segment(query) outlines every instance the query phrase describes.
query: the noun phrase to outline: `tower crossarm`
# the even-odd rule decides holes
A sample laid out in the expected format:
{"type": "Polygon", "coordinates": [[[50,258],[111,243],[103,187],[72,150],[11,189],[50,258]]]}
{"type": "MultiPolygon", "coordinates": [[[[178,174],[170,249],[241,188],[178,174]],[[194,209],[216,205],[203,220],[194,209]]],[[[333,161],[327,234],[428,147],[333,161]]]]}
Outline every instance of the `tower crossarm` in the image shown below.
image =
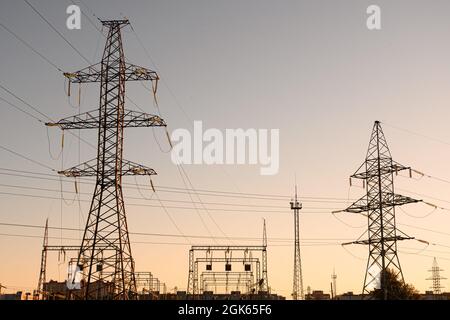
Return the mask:
{"type": "MultiPolygon", "coordinates": [[[[77,166],[64,170],[58,172],[58,173],[67,177],[88,177],[97,176],[97,159],[92,159],[77,166]]],[[[153,169],[124,159],[122,163],[122,176],[139,175],[147,175],[149,176],[157,174],[153,169]]],[[[115,169],[111,167],[111,170],[103,173],[106,176],[115,176],[115,169]]]]}
{"type": "MultiPolygon", "coordinates": [[[[54,123],[46,123],[47,126],[54,127],[58,127],[63,130],[82,129],[95,129],[99,128],[99,120],[98,109],[62,119],[54,123]]],[[[159,116],[125,109],[123,119],[123,127],[163,127],[167,126],[165,121],[161,118],[159,116]]],[[[110,118],[106,118],[105,123],[101,124],[107,128],[112,128],[117,127],[117,119],[112,117],[110,118]]]]}
{"type": "Polygon", "coordinates": [[[344,243],[342,245],[358,244],[363,245],[375,244],[383,242],[396,241],[408,240],[412,240],[416,238],[413,237],[405,236],[396,236],[392,237],[384,237],[383,239],[379,238],[381,239],[372,238],[374,239],[361,240],[344,243]]]}
{"type": "MultiPolygon", "coordinates": [[[[45,247],[44,245],[45,250],[50,251],[58,251],[62,252],[67,251],[78,251],[80,250],[80,246],[70,245],[46,245],[45,247]]],[[[108,246],[103,245],[99,245],[96,247],[100,250],[103,248],[111,248],[108,246]]],[[[118,249],[119,248],[115,249],[118,250],[118,249]]]]}
{"type": "Polygon", "coordinates": [[[381,167],[379,168],[375,165],[370,165],[370,162],[376,160],[369,160],[371,159],[366,160],[363,164],[351,177],[357,179],[367,179],[381,175],[396,173],[403,170],[410,170],[411,168],[402,165],[388,158],[380,158],[381,167]],[[366,162],[369,169],[365,171],[360,171],[366,164],[366,162]]]}
{"type": "MultiPolygon", "coordinates": [[[[346,211],[344,212],[359,213],[366,212],[379,209],[380,204],[376,201],[368,202],[367,198],[368,197],[364,196],[342,211],[346,211]]],[[[397,194],[393,195],[389,193],[383,193],[382,198],[384,200],[383,207],[390,207],[420,202],[422,201],[405,196],[397,194]]]]}
{"type": "Polygon", "coordinates": [[[220,246],[222,245],[205,246],[199,245],[197,246],[195,245],[191,247],[192,250],[199,251],[261,251],[265,249],[265,247],[263,246],[258,246],[252,245],[248,246],[240,245],[234,245],[230,246],[226,245],[220,246]]]}
{"type": "MultiPolygon", "coordinates": [[[[69,81],[71,83],[90,83],[101,82],[102,71],[102,67],[101,63],[97,63],[75,72],[65,72],[64,75],[69,81]]],[[[125,67],[124,69],[125,75],[125,81],[156,81],[160,79],[156,72],[150,69],[126,62],[124,63],[125,67]]],[[[116,81],[119,81],[118,76],[116,81]]],[[[111,79],[113,81],[115,80],[111,79]]]]}

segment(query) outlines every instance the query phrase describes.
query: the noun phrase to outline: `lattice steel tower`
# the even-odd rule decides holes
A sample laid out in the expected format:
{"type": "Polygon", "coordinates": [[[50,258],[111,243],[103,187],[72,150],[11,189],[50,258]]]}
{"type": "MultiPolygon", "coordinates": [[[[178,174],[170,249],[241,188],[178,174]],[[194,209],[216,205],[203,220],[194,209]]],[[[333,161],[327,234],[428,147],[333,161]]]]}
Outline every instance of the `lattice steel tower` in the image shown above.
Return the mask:
{"type": "Polygon", "coordinates": [[[355,213],[367,212],[368,222],[368,239],[355,241],[350,243],[369,245],[369,255],[362,294],[368,294],[374,289],[381,289],[384,300],[396,298],[388,293],[386,270],[390,270],[404,282],[403,276],[397,252],[397,241],[402,240],[414,239],[401,232],[396,228],[395,213],[395,206],[418,202],[419,201],[402,195],[395,194],[393,180],[398,171],[411,169],[393,161],[379,121],[375,121],[365,161],[351,178],[362,179],[366,189],[366,195],[358,200],[344,211],[355,213]]]}
{"type": "Polygon", "coordinates": [[[293,289],[292,296],[294,300],[304,299],[303,281],[302,274],[301,259],[300,250],[299,227],[299,210],[302,209],[302,204],[298,201],[297,194],[297,184],[295,187],[295,198],[290,202],[290,206],[294,213],[294,262],[293,285],[293,289]]]}
{"type": "Polygon", "coordinates": [[[127,127],[143,127],[166,126],[165,122],[157,116],[125,109],[125,81],[158,81],[158,75],[154,71],[126,62],[122,45],[121,28],[129,24],[129,20],[110,20],[101,22],[109,30],[101,62],[73,73],[64,73],[70,83],[100,83],[100,101],[98,111],[88,112],[47,125],[59,127],[63,130],[80,129],[98,129],[98,141],[97,158],[58,173],[71,177],[96,177],[96,183],[77,263],[83,273],[84,281],[81,290],[81,299],[135,299],[136,285],[134,270],[134,261],[132,256],[122,191],[122,175],[156,175],[153,169],[123,159],[123,129],[127,127]]]}
{"type": "Polygon", "coordinates": [[[263,229],[263,240],[262,261],[262,278],[260,281],[259,288],[260,286],[260,291],[267,292],[271,291],[270,290],[268,282],[268,270],[267,272],[268,267],[267,248],[267,241],[266,222],[264,218],[263,229]]]}
{"type": "Polygon", "coordinates": [[[433,294],[438,295],[442,294],[441,293],[441,289],[444,288],[441,284],[441,280],[445,280],[447,278],[440,276],[440,272],[445,270],[440,269],[438,265],[437,260],[438,259],[434,258],[432,266],[432,268],[428,271],[432,273],[432,274],[431,278],[427,278],[427,280],[432,280],[432,285],[431,289],[433,290],[433,294]]]}
{"type": "Polygon", "coordinates": [[[48,235],[48,217],[46,220],[44,235],[43,241],[43,245],[41,257],[41,261],[40,272],[36,294],[38,297],[38,299],[43,299],[44,301],[46,296],[45,294],[43,286],[46,281],[46,273],[47,257],[48,235]]]}

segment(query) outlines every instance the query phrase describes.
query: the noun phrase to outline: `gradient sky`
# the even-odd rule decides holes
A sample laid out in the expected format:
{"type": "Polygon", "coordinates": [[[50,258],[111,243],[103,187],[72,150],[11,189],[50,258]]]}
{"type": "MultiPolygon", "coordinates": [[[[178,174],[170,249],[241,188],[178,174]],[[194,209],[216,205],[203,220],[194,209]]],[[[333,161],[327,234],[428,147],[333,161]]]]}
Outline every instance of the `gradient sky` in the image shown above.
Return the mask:
{"type": "MultiPolygon", "coordinates": [[[[394,160],[436,177],[449,178],[450,134],[448,127],[450,92],[449,1],[386,1],[344,0],[278,1],[252,0],[126,1],[88,1],[89,9],[102,18],[128,17],[151,57],[146,54],[129,27],[123,31],[125,54],[130,62],[157,70],[163,80],[158,91],[161,112],[170,129],[191,128],[194,120],[202,120],[205,128],[280,128],[280,172],[274,176],[260,176],[258,166],[184,166],[195,188],[247,193],[292,195],[295,174],[301,197],[359,198],[365,191],[357,187],[349,188],[348,178],[364,160],[374,119],[381,120],[394,160]],[[366,7],[374,3],[381,7],[382,30],[370,32],[366,27],[366,7]]],[[[367,256],[367,247],[341,247],[339,243],[359,238],[368,223],[363,217],[342,213],[338,215],[346,224],[336,219],[330,212],[345,207],[346,203],[305,202],[300,218],[304,285],[329,292],[330,276],[334,267],[338,276],[338,292],[361,291],[367,256]],[[329,239],[329,245],[313,245],[315,238],[329,239]]],[[[0,83],[56,120],[78,112],[68,103],[62,75],[0,27],[1,58],[0,63],[0,83]]],[[[398,227],[410,235],[439,245],[426,246],[416,241],[399,243],[400,259],[406,280],[424,292],[431,284],[427,279],[434,255],[443,269],[450,270],[449,233],[450,211],[438,210],[427,216],[431,208],[421,203],[397,210],[398,227]]],[[[79,153],[77,140],[66,133],[63,159],[53,160],[49,153],[59,154],[61,134],[56,128],[48,131],[42,124],[0,101],[0,144],[56,169],[65,168],[95,157],[95,150],[83,144],[79,153]]],[[[0,2],[0,21],[62,69],[72,71],[85,67],[87,63],[53,31],[22,1],[5,0],[0,2]]],[[[266,218],[269,238],[292,238],[293,228],[289,201],[252,200],[201,196],[201,201],[277,206],[281,208],[248,207],[243,209],[278,212],[209,211],[228,236],[261,237],[262,219],[266,218]]],[[[88,208],[86,202],[72,204],[74,183],[63,183],[68,200],[61,208],[61,201],[1,194],[0,222],[44,225],[47,216],[51,226],[83,228],[88,208]]],[[[150,271],[172,288],[185,289],[188,275],[188,245],[184,239],[130,235],[137,270],[150,271]]],[[[0,235],[0,282],[13,291],[35,289],[38,278],[42,239],[0,235]]],[[[126,131],[125,158],[153,167],[158,173],[154,184],[162,186],[185,187],[177,167],[171,163],[164,132],[157,129],[130,129],[126,131]]],[[[72,1],[29,0],[70,42],[91,61],[99,61],[105,40],[83,16],[81,30],[67,30],[65,9],[72,1]]],[[[269,240],[269,281],[273,291],[289,297],[292,289],[293,246],[269,240]]],[[[130,232],[178,234],[177,230],[161,208],[128,205],[127,212],[130,232]]],[[[426,178],[415,180],[397,176],[395,189],[400,193],[421,198],[444,207],[450,207],[449,184],[426,178]]],[[[59,198],[59,192],[6,187],[12,185],[59,190],[61,183],[0,174],[0,192],[21,193],[59,198]]],[[[194,209],[169,209],[169,213],[185,235],[209,235],[194,209]]],[[[54,172],[0,149],[0,167],[49,174],[54,172]]],[[[150,94],[140,84],[127,85],[127,94],[147,112],[156,113],[150,94]]],[[[98,85],[83,85],[81,111],[96,109],[98,105],[98,85]]],[[[64,280],[66,264],[54,253],[49,255],[48,278],[64,280]]],[[[0,226],[0,233],[42,236],[44,230],[0,226]]],[[[190,201],[187,194],[159,193],[166,206],[193,206],[166,200],[190,201]]],[[[50,230],[51,244],[79,244],[80,240],[61,240],[60,231],[50,230]]],[[[222,235],[204,211],[202,215],[211,233],[222,235]]],[[[125,199],[129,203],[159,205],[155,200],[125,199]]],[[[0,96],[30,111],[19,101],[0,90],[0,96]]],[[[61,237],[79,239],[81,233],[64,231],[61,237]]],[[[136,189],[125,189],[126,197],[141,197],[136,189]]],[[[95,144],[96,134],[83,132],[81,136],[95,144]]],[[[139,177],[136,182],[148,188],[148,180],[139,177]]],[[[84,184],[80,191],[90,193],[93,186],[84,184]]],[[[95,21],[87,7],[81,5],[82,10],[95,21]]],[[[227,206],[205,205],[209,208],[231,208],[227,206]]],[[[130,184],[136,184],[133,177],[124,179],[130,184]]],[[[192,243],[211,243],[193,238],[192,243]]],[[[442,282],[449,291],[450,281],[442,282]]],[[[82,195],[81,199],[90,200],[90,195],[82,195]]]]}

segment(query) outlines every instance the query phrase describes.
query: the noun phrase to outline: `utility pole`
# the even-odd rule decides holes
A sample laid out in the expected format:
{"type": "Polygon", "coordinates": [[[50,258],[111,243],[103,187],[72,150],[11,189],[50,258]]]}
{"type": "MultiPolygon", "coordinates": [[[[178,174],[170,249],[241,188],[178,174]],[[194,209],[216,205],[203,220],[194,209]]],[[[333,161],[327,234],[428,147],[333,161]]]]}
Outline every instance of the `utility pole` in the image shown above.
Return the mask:
{"type": "Polygon", "coordinates": [[[48,217],[46,220],[44,235],[43,241],[43,245],[41,257],[41,263],[39,281],[38,279],[37,294],[39,298],[42,294],[42,300],[45,300],[46,296],[43,288],[46,281],[46,273],[47,257],[48,235],[48,217]]]}
{"type": "Polygon", "coordinates": [[[134,272],[134,262],[132,255],[122,190],[122,176],[135,175],[151,176],[157,174],[154,170],[136,163],[123,159],[123,138],[124,128],[133,127],[165,127],[166,123],[158,116],[125,109],[125,81],[158,81],[158,75],[154,71],[128,63],[125,59],[122,43],[121,28],[130,24],[128,20],[108,20],[101,23],[109,30],[101,62],[76,72],[63,74],[69,81],[69,85],[75,83],[100,83],[100,101],[98,111],[91,111],[61,120],[56,123],[48,123],[49,126],[57,126],[63,130],[84,129],[98,129],[98,138],[97,157],[78,166],[58,172],[68,177],[96,177],[96,182],[88,217],[77,261],[77,266],[83,274],[85,283],[81,289],[81,297],[75,298],[90,299],[134,299],[136,295],[136,284],[134,272]],[[98,296],[98,292],[102,292],[102,296],[98,296]]]}
{"type": "Polygon", "coordinates": [[[445,270],[440,269],[438,265],[437,260],[438,259],[434,258],[432,266],[432,268],[428,271],[432,273],[432,274],[431,278],[427,278],[426,280],[432,280],[432,285],[431,289],[433,290],[433,294],[437,296],[441,294],[441,289],[444,288],[441,284],[441,280],[445,280],[447,278],[440,276],[440,272],[445,270]]]}
{"type": "Polygon", "coordinates": [[[300,251],[299,228],[299,212],[302,208],[302,204],[298,201],[297,194],[297,185],[295,185],[295,198],[290,202],[290,206],[294,213],[294,261],[293,284],[293,292],[292,294],[293,300],[304,300],[303,280],[302,275],[301,258],[300,251]]]}
{"type": "Polygon", "coordinates": [[[365,161],[351,178],[362,179],[366,190],[366,194],[343,211],[360,214],[367,211],[368,223],[368,239],[342,244],[358,244],[369,245],[369,256],[367,264],[362,294],[369,294],[375,289],[380,289],[384,300],[396,298],[389,295],[386,274],[387,270],[392,271],[394,276],[405,282],[397,253],[397,241],[413,239],[396,228],[395,211],[396,206],[419,202],[421,201],[394,193],[394,185],[393,181],[394,175],[403,170],[411,169],[393,161],[390,151],[379,121],[375,121],[365,161]]]}

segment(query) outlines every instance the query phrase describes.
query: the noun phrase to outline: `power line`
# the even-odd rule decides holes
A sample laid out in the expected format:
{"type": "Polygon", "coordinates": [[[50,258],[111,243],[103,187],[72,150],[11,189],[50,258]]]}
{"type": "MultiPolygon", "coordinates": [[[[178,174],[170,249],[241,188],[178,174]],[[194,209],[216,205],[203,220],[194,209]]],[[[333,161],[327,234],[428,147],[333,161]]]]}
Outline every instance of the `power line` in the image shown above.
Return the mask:
{"type": "MultiPolygon", "coordinates": [[[[195,211],[197,214],[203,226],[208,233],[212,236],[212,234],[210,230],[207,226],[201,214],[193,200],[193,199],[190,193],[189,192],[189,197],[195,209],[195,211]]],[[[187,187],[183,176],[180,171],[180,169],[178,165],[177,164],[177,168],[183,183],[185,186],[186,187],[187,187]]],[[[226,236],[223,232],[222,230],[222,233],[226,236]]],[[[214,222],[215,224],[215,220],[213,220],[214,222]]],[[[220,227],[219,229],[221,230],[220,227]]]]}
{"type": "Polygon", "coordinates": [[[445,199],[439,198],[432,196],[420,193],[415,192],[408,190],[400,188],[398,188],[396,189],[402,191],[406,192],[423,197],[424,197],[435,200],[443,202],[450,203],[450,201],[445,199]]]}
{"type": "MultiPolygon", "coordinates": [[[[0,88],[1,88],[5,91],[30,108],[46,119],[50,121],[52,121],[52,119],[45,114],[43,113],[37,108],[30,104],[26,101],[7,88],[0,83],[0,88]]],[[[42,121],[38,119],[41,123],[42,121]]]]}
{"type": "MultiPolygon", "coordinates": [[[[262,205],[240,204],[233,203],[215,202],[201,202],[189,201],[166,199],[161,199],[161,201],[167,202],[184,203],[188,203],[208,205],[216,205],[231,206],[254,207],[266,207],[284,209],[286,208],[283,206],[272,206],[262,205]]],[[[20,189],[33,190],[47,191],[54,192],[61,192],[61,190],[53,189],[38,187],[33,187],[21,185],[1,184],[0,182],[0,187],[16,188],[20,189]]],[[[332,210],[337,208],[323,207],[303,207],[306,209],[332,210]]],[[[84,192],[68,191],[62,191],[65,193],[85,195],[90,195],[91,193],[84,192]]],[[[142,197],[134,197],[128,196],[128,199],[142,200],[153,201],[157,201],[154,199],[147,199],[142,197]]]]}
{"type": "Polygon", "coordinates": [[[31,162],[43,167],[52,170],[50,171],[55,171],[54,169],[47,165],[35,160],[21,154],[8,148],[1,145],[0,144],[0,148],[15,155],[31,162]]]}
{"type": "MultiPolygon", "coordinates": [[[[144,241],[129,241],[133,244],[139,244],[162,245],[175,245],[186,246],[190,246],[193,244],[190,242],[164,242],[144,241]]],[[[17,234],[5,233],[0,233],[0,236],[20,237],[25,238],[35,238],[42,239],[42,236],[36,235],[17,234]]],[[[302,245],[307,246],[311,246],[315,247],[320,246],[336,246],[341,244],[337,242],[331,243],[306,243],[302,245]]],[[[272,244],[271,247],[288,247],[293,246],[290,244],[272,244]]],[[[79,241],[79,238],[70,238],[64,237],[61,239],[72,241],[79,241]]],[[[60,239],[60,237],[53,237],[49,236],[48,239],[60,239]]]]}
{"type": "Polygon", "coordinates": [[[49,64],[53,67],[58,71],[63,72],[63,70],[38,51],[35,49],[30,45],[23,39],[20,37],[10,29],[0,22],[0,26],[6,30],[6,31],[12,35],[19,41],[24,45],[31,50],[49,64]]]}
{"type": "MultiPolygon", "coordinates": [[[[51,122],[54,122],[51,118],[44,113],[40,111],[39,110],[38,108],[32,105],[16,94],[1,84],[0,83],[0,88],[1,88],[8,93],[36,112],[42,116],[46,119],[51,122]]],[[[69,132],[70,134],[75,137],[82,141],[86,144],[93,148],[95,148],[92,144],[78,136],[74,133],[70,131],[69,132]]],[[[30,114],[28,115],[30,116],[42,123],[43,121],[37,117],[30,114]]],[[[21,111],[27,114],[29,114],[28,113],[22,110],[19,111],[21,111]]],[[[19,110],[20,108],[16,106],[19,110]]]]}
{"type": "MultiPolygon", "coordinates": [[[[215,205],[231,206],[250,207],[283,208],[285,206],[263,205],[219,202],[201,202],[177,200],[163,199],[161,201],[184,203],[215,205]]],[[[27,186],[14,185],[2,184],[2,186],[15,188],[19,188],[36,190],[60,192],[60,190],[40,188],[35,188],[27,186]]],[[[60,181],[60,179],[45,178],[19,174],[18,175],[5,173],[0,172],[0,175],[7,175],[52,181],[60,181]]],[[[180,193],[171,189],[179,190],[183,190],[182,188],[159,186],[154,188],[157,189],[161,192],[170,192],[180,193]]],[[[441,201],[450,202],[445,200],[427,195],[417,193],[410,191],[407,192],[413,193],[433,199],[441,201]]],[[[336,209],[335,207],[310,207],[307,209],[331,210],[336,209]]],[[[137,185],[129,184],[123,184],[130,186],[130,189],[141,189],[137,185]]],[[[438,209],[449,211],[450,209],[430,204],[438,209]]],[[[311,202],[328,203],[328,201],[323,201],[305,200],[311,202]]],[[[80,181],[78,183],[91,185],[91,182],[80,181]]],[[[0,168],[2,170],[22,172],[23,171],[0,168]]],[[[63,182],[72,183],[73,181],[65,179],[61,179],[63,182]]],[[[27,157],[17,154],[20,156],[30,161],[35,161],[27,157]]],[[[41,175],[54,176],[45,174],[29,172],[29,173],[41,175]]],[[[151,191],[152,189],[146,187],[142,187],[143,189],[151,191]]],[[[76,191],[65,191],[65,193],[73,193],[76,191]]],[[[214,194],[205,194],[211,196],[221,196],[214,194]]],[[[128,197],[131,199],[142,199],[135,197],[128,197]]],[[[197,190],[195,189],[184,189],[185,190],[197,190]]],[[[46,166],[40,162],[39,165],[46,166]]],[[[210,191],[214,193],[219,191],[210,191]]],[[[150,200],[148,199],[142,198],[145,200],[150,200]]]]}
{"type": "MultiPolygon", "coordinates": [[[[226,237],[228,236],[226,234],[220,226],[215,220],[214,218],[206,208],[203,203],[199,195],[195,190],[191,181],[189,177],[181,164],[177,164],[177,167],[180,174],[182,180],[186,187],[186,183],[183,177],[183,172],[194,193],[197,197],[201,205],[206,212],[208,216],[213,223],[220,232],[226,237]]],[[[159,74],[159,71],[156,66],[156,64],[153,60],[149,52],[143,43],[139,36],[134,29],[132,25],[130,25],[132,31],[136,37],[137,40],[143,49],[150,61],[158,72],[159,74]]],[[[163,84],[164,84],[176,102],[176,104],[188,119],[190,119],[185,111],[178,102],[175,96],[163,78],[163,84]]],[[[210,231],[203,219],[200,213],[197,209],[190,193],[189,192],[189,196],[204,227],[205,227],[209,233],[210,231]]],[[[155,100],[157,109],[159,114],[160,112],[159,107],[157,102],[155,98],[155,100]]],[[[143,85],[147,90],[147,88],[143,85]]]]}
{"type": "MultiPolygon", "coordinates": [[[[179,238],[183,237],[203,239],[209,239],[211,236],[195,235],[186,235],[163,233],[155,233],[133,232],[129,232],[129,234],[144,236],[169,237],[179,238]]],[[[10,223],[0,222],[0,225],[5,226],[17,227],[32,228],[44,229],[45,227],[41,225],[25,224],[10,223]]],[[[350,239],[342,238],[303,238],[300,240],[305,241],[315,242],[320,241],[344,241],[350,239]]],[[[84,229],[77,228],[59,227],[53,227],[49,226],[48,229],[58,230],[73,231],[83,231],[84,229]]],[[[234,236],[231,238],[238,240],[260,241],[262,239],[258,237],[244,237],[234,236]]],[[[290,242],[293,240],[289,238],[268,237],[268,240],[277,242],[290,242]]],[[[216,239],[225,239],[225,237],[215,236],[216,239]]]]}
{"type": "MultiPolygon", "coordinates": [[[[220,196],[236,198],[240,198],[256,200],[267,200],[286,201],[282,199],[266,197],[264,194],[244,193],[229,195],[228,196],[229,192],[225,191],[212,190],[202,189],[195,189],[198,194],[212,196],[220,196]],[[261,195],[261,197],[247,197],[244,195],[261,195]]],[[[0,174],[7,175],[29,178],[39,179],[51,181],[60,181],[59,179],[55,179],[54,176],[55,175],[36,172],[17,170],[9,168],[0,168],[0,170],[21,173],[27,173],[25,174],[14,174],[4,173],[0,172],[0,174]],[[40,177],[40,176],[44,176],[49,178],[40,177]],[[32,176],[34,175],[39,175],[39,176],[32,176]]],[[[326,203],[343,202],[347,203],[349,199],[345,198],[325,197],[322,196],[318,197],[311,197],[302,197],[302,202],[315,202],[326,203]],[[328,199],[335,199],[335,201],[328,201],[328,199]]],[[[160,186],[156,185],[155,188],[161,192],[169,192],[180,193],[177,191],[195,191],[192,189],[187,189],[178,187],[160,186]]],[[[125,183],[122,184],[132,189],[137,189],[135,184],[125,183]]],[[[87,179],[80,179],[80,183],[85,184],[94,184],[87,179]]],[[[63,179],[64,182],[73,183],[73,180],[63,179]]],[[[152,190],[151,188],[147,188],[143,187],[144,190],[152,190]]]]}
{"type": "MultiPolygon", "coordinates": [[[[17,174],[0,172],[0,175],[4,175],[17,177],[34,179],[50,181],[61,181],[58,179],[56,179],[33,176],[17,174]]],[[[178,191],[172,191],[169,187],[161,187],[155,186],[155,190],[159,192],[170,193],[181,193],[178,191]],[[163,189],[167,188],[167,190],[163,189]]],[[[259,207],[267,207],[264,205],[253,205],[241,204],[225,203],[221,204],[228,205],[233,205],[259,207]]],[[[139,190],[135,185],[131,184],[124,184],[123,185],[130,189],[139,190]]],[[[77,180],[77,184],[93,185],[93,182],[81,181],[77,180]]],[[[310,201],[304,201],[307,202],[324,203],[328,203],[330,202],[308,200],[310,201]]],[[[61,179],[62,182],[71,183],[75,182],[67,179],[61,179]]],[[[152,191],[152,188],[141,187],[148,191],[152,191]]],[[[216,195],[204,194],[211,196],[220,196],[216,195]]],[[[278,207],[278,206],[267,206],[268,207],[278,207]]],[[[261,200],[266,200],[268,199],[261,198],[261,200]]],[[[72,192],[71,190],[66,192],[72,192]]],[[[285,208],[280,206],[279,208],[285,208]]],[[[147,199],[141,198],[145,200],[147,199]]],[[[186,192],[181,192],[184,193],[186,192]]]]}
{"type": "MultiPolygon", "coordinates": [[[[186,182],[183,177],[183,172],[192,190],[197,197],[199,201],[199,203],[203,208],[206,212],[208,216],[213,223],[220,232],[226,237],[228,236],[226,234],[210,213],[204,205],[199,195],[194,188],[192,183],[187,173],[181,164],[176,164],[181,178],[187,190],[186,182]]],[[[138,34],[137,34],[132,25],[130,25],[132,31],[136,37],[137,40],[143,49],[150,61],[158,72],[159,73],[155,63],[146,47],[144,45],[138,34]]],[[[164,84],[173,97],[176,102],[176,104],[188,119],[190,119],[185,111],[178,102],[175,97],[175,96],[163,78],[163,84],[164,84]]],[[[208,228],[196,206],[194,201],[189,191],[189,196],[202,223],[209,233],[210,232],[209,228],[208,228]]],[[[157,109],[159,114],[160,112],[159,107],[155,99],[157,109]]],[[[143,85],[145,89],[149,90],[143,85]]]]}
{"type": "Polygon", "coordinates": [[[42,121],[42,120],[31,113],[27,111],[24,110],[18,106],[5,99],[1,97],[0,96],[0,100],[6,103],[14,108],[27,115],[33,118],[39,122],[43,123],[45,121],[42,121]]]}
{"type": "MultiPolygon", "coordinates": [[[[82,9],[81,11],[82,15],[85,16],[92,26],[104,36],[101,30],[92,20],[87,14],[86,15],[82,9]]],[[[85,3],[85,2],[79,0],[79,2],[83,4],[93,15],[94,17],[100,21],[100,20],[85,3]]],[[[72,0],[70,0],[71,3],[76,5],[76,3],[72,0]]]]}
{"type": "MultiPolygon", "coordinates": [[[[131,243],[138,244],[144,244],[163,245],[181,245],[186,246],[190,244],[186,243],[181,243],[161,242],[137,241],[138,242],[133,242],[131,243]]],[[[0,236],[20,237],[25,238],[37,238],[42,239],[42,236],[36,235],[15,234],[5,233],[0,233],[0,236]]],[[[59,239],[68,240],[79,241],[79,239],[77,238],[72,238],[62,237],[64,238],[58,237],[52,237],[50,236],[47,238],[52,239],[56,239],[61,240],[59,239]]]]}
{"type": "MultiPolygon", "coordinates": [[[[24,0],[33,10],[36,13],[42,18],[44,22],[46,22],[49,27],[54,31],[73,49],[74,49],[77,54],[89,64],[91,64],[90,60],[85,56],[60,32],[42,15],[39,11],[26,0],[24,0]]],[[[124,96],[136,107],[141,111],[145,111],[131,99],[126,95],[124,96]]],[[[43,55],[41,54],[30,45],[24,41],[20,41],[23,42],[29,48],[34,52],[38,54],[42,57],[43,55]]],[[[55,67],[56,66],[56,65],[49,60],[50,59],[45,58],[45,60],[55,67]]],[[[98,31],[104,36],[101,30],[96,27],[95,27],[95,23],[94,26],[97,30],[98,31]]],[[[59,71],[63,71],[58,67],[56,67],[59,71]]]]}
{"type": "Polygon", "coordinates": [[[443,235],[450,236],[450,233],[442,232],[444,231],[439,231],[422,227],[413,226],[408,224],[403,224],[397,223],[400,225],[408,227],[417,229],[434,233],[443,235]]]}
{"type": "MultiPolygon", "coordinates": [[[[206,209],[202,208],[198,208],[201,210],[206,210],[222,212],[252,212],[257,213],[284,214],[288,214],[288,212],[282,211],[257,210],[245,210],[235,209],[213,208],[206,209]]],[[[61,197],[55,197],[39,195],[18,193],[0,192],[0,195],[5,195],[14,196],[35,198],[44,199],[61,200],[61,197]]],[[[133,203],[128,203],[129,206],[145,207],[168,208],[173,209],[190,210],[195,209],[191,207],[179,206],[168,206],[144,204],[133,203]]],[[[329,214],[329,211],[306,211],[303,213],[314,214],[329,214]]],[[[90,202],[90,200],[86,200],[80,199],[81,202],[90,202]]],[[[63,198],[66,202],[69,199],[63,198]]]]}
{"type": "Polygon", "coordinates": [[[450,260],[450,258],[437,256],[435,255],[429,255],[418,253],[414,253],[408,252],[401,250],[398,251],[405,254],[416,255],[426,257],[437,258],[445,260],[450,260]]]}
{"type": "MultiPolygon", "coordinates": [[[[63,72],[64,71],[44,55],[37,50],[27,42],[21,38],[17,36],[14,32],[5,26],[5,25],[1,24],[1,26],[15,37],[23,44],[33,52],[39,56],[56,69],[61,72],[63,72]]],[[[132,99],[127,96],[125,96],[129,101],[130,102],[141,111],[144,111],[140,106],[135,103],[132,99]]],[[[74,48],[67,39],[63,37],[64,40],[73,48],[74,48]]],[[[90,63],[78,50],[77,51],[84,59],[90,63]]],[[[100,33],[100,34],[104,36],[101,30],[96,27],[96,28],[100,33]]],[[[57,30],[56,33],[60,34],[57,30]]],[[[94,26],[95,28],[95,24],[93,24],[94,26]]],[[[85,142],[87,141],[81,140],[85,142]]]]}
{"type": "Polygon", "coordinates": [[[450,180],[446,180],[448,179],[441,178],[424,173],[417,170],[412,170],[415,172],[420,175],[428,178],[431,179],[445,183],[450,184],[450,180]]]}
{"type": "Polygon", "coordinates": [[[436,138],[426,135],[412,131],[408,129],[403,128],[389,124],[383,121],[383,124],[398,130],[409,133],[410,134],[422,137],[433,141],[441,143],[446,145],[450,145],[450,143],[446,141],[436,138]]]}
{"type": "MultiPolygon", "coordinates": [[[[165,80],[162,76],[160,78],[163,84],[166,88],[174,100],[176,105],[182,112],[187,119],[192,122],[192,120],[189,116],[185,110],[181,105],[173,92],[165,80]]],[[[145,53],[149,59],[151,63],[159,75],[160,73],[159,69],[157,66],[155,62],[152,58],[149,52],[145,46],[144,45],[141,39],[137,33],[134,29],[132,25],[130,25],[132,31],[141,47],[142,47],[145,53]]],[[[150,91],[147,87],[143,86],[149,91],[150,91]]]]}
{"type": "Polygon", "coordinates": [[[43,16],[34,6],[30,4],[28,0],[24,0],[27,5],[37,14],[38,14],[41,19],[46,22],[47,25],[55,32],[76,52],[88,63],[90,64],[90,61],[73,45],[68,41],[64,35],[60,32],[43,16]]]}
{"type": "MultiPolygon", "coordinates": [[[[211,221],[213,222],[216,227],[225,237],[231,241],[231,239],[229,239],[227,235],[220,226],[215,220],[205,206],[201,199],[199,195],[194,192],[196,191],[193,192],[196,194],[199,201],[201,205],[206,212],[211,221]]],[[[183,178],[182,174],[183,172],[192,190],[195,190],[191,181],[189,177],[184,169],[181,165],[177,164],[178,170],[184,183],[185,182],[183,178]],[[181,172],[180,170],[181,168],[181,172]]],[[[191,195],[189,195],[193,204],[195,205],[191,195]]],[[[196,210],[198,212],[197,207],[196,210]]]]}

